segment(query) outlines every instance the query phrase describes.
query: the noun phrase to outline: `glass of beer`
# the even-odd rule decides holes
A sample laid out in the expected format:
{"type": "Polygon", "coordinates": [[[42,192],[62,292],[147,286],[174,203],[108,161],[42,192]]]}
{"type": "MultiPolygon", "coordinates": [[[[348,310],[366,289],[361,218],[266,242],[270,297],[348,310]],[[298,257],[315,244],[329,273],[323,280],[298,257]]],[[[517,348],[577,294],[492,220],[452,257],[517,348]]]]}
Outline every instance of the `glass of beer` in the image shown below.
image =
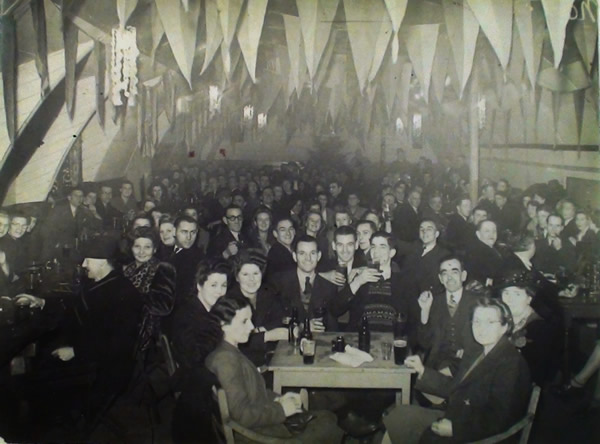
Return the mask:
{"type": "Polygon", "coordinates": [[[309,365],[314,363],[315,356],[316,350],[316,340],[311,340],[304,338],[301,342],[300,346],[303,356],[303,363],[309,365]]]}
{"type": "Polygon", "coordinates": [[[395,339],[393,343],[394,355],[394,361],[396,365],[404,365],[404,361],[408,355],[408,344],[406,338],[401,338],[399,339],[395,339]]]}

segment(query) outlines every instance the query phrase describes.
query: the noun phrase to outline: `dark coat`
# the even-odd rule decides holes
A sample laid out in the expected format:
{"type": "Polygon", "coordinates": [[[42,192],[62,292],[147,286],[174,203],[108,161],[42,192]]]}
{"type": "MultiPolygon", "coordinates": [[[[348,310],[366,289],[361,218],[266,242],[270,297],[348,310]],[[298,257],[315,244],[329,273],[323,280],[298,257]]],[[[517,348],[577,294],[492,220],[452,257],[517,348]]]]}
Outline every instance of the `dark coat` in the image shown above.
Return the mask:
{"type": "Polygon", "coordinates": [[[438,276],[439,274],[440,260],[448,255],[448,251],[442,247],[436,244],[435,247],[422,257],[423,248],[420,243],[412,253],[408,255],[404,261],[404,272],[412,277],[415,282],[416,297],[423,291],[429,290],[435,293],[441,291],[443,288],[438,276]]]}
{"type": "Polygon", "coordinates": [[[395,236],[400,240],[407,242],[417,241],[419,238],[419,226],[421,219],[421,214],[415,211],[410,204],[406,203],[399,206],[394,210],[394,218],[392,222],[392,229],[395,236]]]}
{"type": "Polygon", "coordinates": [[[458,251],[465,251],[469,243],[476,239],[475,234],[475,227],[461,216],[457,214],[452,214],[449,218],[449,220],[446,231],[444,241],[447,246],[455,252],[458,251]]]}
{"type": "Polygon", "coordinates": [[[240,248],[249,247],[250,243],[249,240],[243,232],[239,233],[239,241],[235,239],[235,238],[229,229],[225,226],[223,226],[219,233],[209,241],[207,252],[207,256],[214,257],[223,258],[223,253],[228,246],[232,242],[237,242],[240,248]]]}
{"type": "Polygon", "coordinates": [[[297,269],[295,269],[276,274],[271,278],[270,282],[276,290],[280,296],[282,305],[285,311],[290,313],[293,308],[298,309],[298,321],[302,323],[306,317],[312,318],[316,308],[326,307],[328,312],[327,323],[327,329],[331,331],[336,331],[337,327],[337,315],[332,312],[331,305],[338,295],[338,287],[317,274],[313,283],[312,294],[309,304],[308,313],[301,301],[301,288],[297,273],[297,269]]]}
{"type": "MultiPolygon", "coordinates": [[[[416,382],[416,388],[422,391],[446,398],[448,403],[444,417],[452,421],[453,439],[431,439],[432,442],[468,442],[478,440],[504,431],[521,418],[525,412],[531,388],[531,382],[527,365],[524,359],[504,336],[474,369],[465,377],[466,373],[478,355],[465,357],[455,377],[451,378],[427,367],[422,378],[416,382]]],[[[437,438],[429,430],[424,437],[437,438]]],[[[426,438],[423,442],[430,442],[426,438]]]]}
{"type": "Polygon", "coordinates": [[[536,253],[532,260],[532,261],[536,268],[545,273],[556,274],[562,266],[568,273],[573,273],[576,269],[577,257],[575,248],[569,240],[565,241],[561,239],[561,249],[557,250],[549,243],[548,239],[541,239],[536,242],[536,253]]]}
{"type": "Polygon", "coordinates": [[[114,228],[119,228],[122,221],[122,214],[118,211],[109,203],[105,206],[102,202],[98,200],[96,204],[96,210],[98,214],[102,219],[102,224],[104,228],[114,228]],[[117,218],[117,223],[116,227],[114,225],[114,219],[117,218]]]}
{"type": "Polygon", "coordinates": [[[57,256],[56,248],[61,248],[66,244],[71,246],[73,250],[75,246],[75,239],[79,237],[84,229],[92,224],[93,215],[86,209],[81,206],[77,207],[74,218],[69,202],[57,205],[50,213],[48,217],[43,224],[42,231],[44,242],[43,250],[45,258],[51,258],[57,256]]]}
{"type": "MultiPolygon", "coordinates": [[[[427,353],[427,358],[425,362],[427,366],[438,370],[449,366],[454,373],[460,360],[456,358],[447,347],[449,346],[445,333],[447,326],[451,319],[446,298],[446,292],[444,288],[444,292],[435,293],[427,324],[418,323],[418,343],[427,353]]],[[[481,347],[473,338],[471,322],[471,315],[478,298],[475,294],[463,289],[462,296],[454,315],[455,324],[458,328],[457,345],[468,353],[474,351],[481,351],[481,347]]]]}
{"type": "Polygon", "coordinates": [[[270,277],[278,273],[296,269],[296,263],[294,260],[291,252],[279,242],[275,242],[269,251],[267,258],[267,267],[266,276],[270,277]]]}
{"type": "Polygon", "coordinates": [[[188,249],[182,249],[171,257],[171,262],[176,270],[176,285],[177,299],[187,298],[192,292],[195,287],[195,276],[199,262],[203,259],[204,256],[201,250],[193,246],[188,249]]]}
{"type": "Polygon", "coordinates": [[[471,243],[467,250],[465,261],[465,267],[468,273],[469,280],[476,280],[485,285],[487,279],[497,279],[500,275],[503,259],[499,251],[494,248],[490,247],[478,239],[471,243]]]}

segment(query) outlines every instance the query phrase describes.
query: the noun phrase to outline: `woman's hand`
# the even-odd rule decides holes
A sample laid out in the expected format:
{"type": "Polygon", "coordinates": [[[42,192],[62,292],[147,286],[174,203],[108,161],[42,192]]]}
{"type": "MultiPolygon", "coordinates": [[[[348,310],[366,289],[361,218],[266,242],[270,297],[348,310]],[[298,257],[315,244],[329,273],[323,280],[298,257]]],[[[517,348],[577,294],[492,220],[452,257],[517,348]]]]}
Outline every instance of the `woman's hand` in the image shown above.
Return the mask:
{"type": "Polygon", "coordinates": [[[285,416],[288,417],[294,414],[302,412],[302,405],[299,393],[289,392],[275,400],[282,405],[284,412],[285,416]]]}
{"type": "Polygon", "coordinates": [[[271,330],[266,331],[264,335],[264,341],[267,342],[274,342],[282,340],[287,340],[288,338],[288,332],[287,328],[281,327],[279,328],[275,328],[271,330]]]}
{"type": "Polygon", "coordinates": [[[424,366],[419,355],[413,355],[409,356],[405,359],[404,364],[408,367],[414,369],[417,373],[419,378],[423,376],[424,370],[424,366]]]}
{"type": "Polygon", "coordinates": [[[453,437],[452,422],[448,419],[444,418],[434,422],[431,426],[431,430],[436,434],[443,437],[453,437]]]}

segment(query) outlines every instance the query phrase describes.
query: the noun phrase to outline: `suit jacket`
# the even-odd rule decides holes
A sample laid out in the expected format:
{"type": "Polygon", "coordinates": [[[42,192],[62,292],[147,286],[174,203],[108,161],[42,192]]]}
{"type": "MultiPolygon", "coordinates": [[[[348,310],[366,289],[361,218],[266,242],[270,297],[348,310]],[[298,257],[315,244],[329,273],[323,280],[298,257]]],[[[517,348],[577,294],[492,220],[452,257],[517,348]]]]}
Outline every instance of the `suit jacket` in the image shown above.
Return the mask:
{"type": "Polygon", "coordinates": [[[195,287],[195,275],[199,263],[203,258],[203,253],[199,249],[193,246],[188,249],[182,249],[171,257],[171,262],[176,270],[176,303],[183,298],[187,298],[193,291],[195,287]]]}
{"type": "Polygon", "coordinates": [[[498,278],[501,272],[503,259],[499,251],[485,244],[478,239],[468,246],[465,262],[465,267],[468,273],[469,280],[478,280],[481,284],[485,285],[488,278],[493,280],[498,278]]]}
{"type": "Polygon", "coordinates": [[[416,388],[424,392],[447,398],[448,405],[443,417],[452,421],[453,436],[451,442],[469,442],[485,438],[504,431],[521,418],[525,412],[531,388],[531,382],[528,368],[524,359],[505,336],[496,345],[470,373],[466,374],[478,355],[465,356],[456,374],[452,379],[435,370],[426,367],[422,378],[417,380],[416,388]]]}
{"type": "Polygon", "coordinates": [[[249,240],[244,233],[240,232],[239,235],[239,241],[235,239],[235,238],[231,231],[225,226],[223,226],[220,232],[214,237],[210,241],[207,250],[207,256],[214,257],[223,258],[223,252],[228,246],[230,242],[238,242],[240,248],[247,247],[251,246],[249,240]]]}
{"type": "Polygon", "coordinates": [[[556,274],[562,266],[568,273],[574,273],[576,269],[577,258],[575,248],[569,240],[565,241],[561,239],[561,249],[557,250],[552,246],[549,243],[548,239],[539,239],[536,243],[536,252],[532,260],[535,267],[539,270],[546,273],[556,274]]]}
{"type": "Polygon", "coordinates": [[[316,309],[325,306],[327,310],[327,329],[331,331],[336,331],[337,327],[337,315],[332,312],[331,305],[338,295],[338,287],[317,274],[314,281],[308,311],[304,307],[301,301],[301,288],[297,273],[297,269],[279,273],[273,276],[270,282],[277,291],[280,296],[282,305],[287,312],[291,313],[291,309],[296,308],[298,311],[298,318],[299,322],[303,322],[306,317],[312,318],[316,309]]]}
{"type": "Polygon", "coordinates": [[[444,240],[449,248],[456,252],[458,250],[465,251],[469,243],[476,239],[475,234],[475,227],[461,216],[455,213],[454,212],[449,218],[444,240]]]}
{"type": "Polygon", "coordinates": [[[267,268],[266,275],[270,277],[278,273],[288,271],[293,269],[295,270],[297,265],[293,258],[292,253],[285,247],[281,243],[277,241],[272,246],[269,251],[267,258],[267,268]]]}
{"type": "MultiPolygon", "coordinates": [[[[96,204],[96,210],[98,214],[102,219],[102,224],[104,228],[113,228],[113,224],[114,218],[118,218],[117,224],[121,223],[122,214],[113,207],[110,202],[105,206],[100,200],[96,204]]],[[[116,228],[120,227],[118,225],[116,228]]]]}
{"type": "Polygon", "coordinates": [[[206,358],[206,366],[217,378],[226,395],[230,413],[232,418],[248,428],[255,429],[272,426],[282,425],[286,418],[281,404],[275,401],[277,394],[267,389],[263,378],[257,370],[256,366],[234,346],[223,340],[212,353],[206,358]]]}
{"type": "MultiPolygon", "coordinates": [[[[427,324],[418,323],[418,344],[427,351],[427,358],[425,362],[428,367],[439,369],[449,366],[454,373],[460,360],[448,348],[449,344],[445,336],[445,332],[448,324],[452,319],[449,312],[446,297],[446,289],[434,294],[428,322],[427,324]]],[[[473,338],[471,323],[471,314],[479,296],[475,294],[463,289],[462,296],[454,315],[455,323],[458,329],[457,345],[468,353],[472,351],[481,351],[481,347],[473,338]]]]}
{"type": "Polygon", "coordinates": [[[75,239],[81,235],[83,229],[90,224],[90,218],[94,217],[80,205],[76,210],[74,217],[68,202],[56,206],[51,212],[43,225],[44,253],[46,258],[50,258],[56,256],[56,248],[57,244],[61,249],[64,244],[70,245],[73,249],[75,245],[75,239]]]}
{"type": "Polygon", "coordinates": [[[439,279],[439,270],[440,260],[448,254],[447,250],[436,244],[434,248],[422,256],[423,247],[420,243],[412,253],[408,255],[404,263],[404,272],[413,277],[415,281],[416,297],[423,291],[431,289],[434,293],[441,291],[443,287],[439,279]]]}
{"type": "Polygon", "coordinates": [[[394,211],[394,218],[392,222],[392,229],[395,236],[400,240],[408,242],[418,241],[419,237],[419,225],[421,220],[421,216],[420,212],[416,212],[408,203],[398,206],[394,211]]]}

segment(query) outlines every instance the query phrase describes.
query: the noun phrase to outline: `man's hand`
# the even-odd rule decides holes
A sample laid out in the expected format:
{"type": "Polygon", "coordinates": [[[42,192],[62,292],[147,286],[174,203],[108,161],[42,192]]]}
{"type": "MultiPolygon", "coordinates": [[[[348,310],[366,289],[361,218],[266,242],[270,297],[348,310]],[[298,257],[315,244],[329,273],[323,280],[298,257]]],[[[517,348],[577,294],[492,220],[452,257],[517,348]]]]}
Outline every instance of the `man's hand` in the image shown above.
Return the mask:
{"type": "Polygon", "coordinates": [[[430,312],[432,306],[433,298],[431,291],[425,291],[420,294],[418,299],[418,303],[421,309],[421,323],[425,325],[428,321],[430,312]]]}
{"type": "Polygon", "coordinates": [[[73,347],[67,347],[69,346],[65,347],[61,347],[57,349],[52,352],[52,356],[57,357],[62,361],[68,361],[74,358],[75,356],[74,350],[73,347]]]}
{"type": "Polygon", "coordinates": [[[300,399],[300,395],[297,393],[289,392],[275,400],[282,405],[286,417],[292,416],[294,414],[302,412],[302,404],[300,399]]]}
{"type": "Polygon", "coordinates": [[[237,254],[239,250],[237,241],[233,241],[228,244],[228,245],[226,249],[223,253],[224,258],[228,258],[237,254]]]}
{"type": "Polygon", "coordinates": [[[443,437],[453,437],[452,422],[448,419],[444,418],[434,422],[431,426],[431,430],[436,434],[443,437]]]}
{"type": "Polygon", "coordinates": [[[315,318],[310,320],[310,327],[312,332],[323,332],[325,331],[325,327],[323,323],[322,319],[315,318]]]}
{"type": "Polygon", "coordinates": [[[551,239],[551,244],[554,249],[558,251],[561,250],[562,246],[562,241],[560,237],[556,237],[551,239]]]}
{"type": "Polygon", "coordinates": [[[5,266],[7,263],[6,259],[6,255],[4,251],[0,250],[0,266],[5,266]]]}
{"type": "Polygon", "coordinates": [[[409,356],[405,359],[404,364],[408,367],[414,369],[417,373],[419,378],[423,375],[424,371],[424,366],[419,355],[413,355],[409,356]]]}
{"type": "Polygon", "coordinates": [[[346,281],[345,276],[335,270],[330,270],[332,271],[324,272],[320,272],[319,275],[330,282],[337,286],[343,287],[345,285],[346,281]]]}
{"type": "Polygon", "coordinates": [[[45,300],[28,294],[23,293],[15,296],[15,303],[20,306],[28,306],[31,308],[43,308],[45,304],[45,300]]]}

